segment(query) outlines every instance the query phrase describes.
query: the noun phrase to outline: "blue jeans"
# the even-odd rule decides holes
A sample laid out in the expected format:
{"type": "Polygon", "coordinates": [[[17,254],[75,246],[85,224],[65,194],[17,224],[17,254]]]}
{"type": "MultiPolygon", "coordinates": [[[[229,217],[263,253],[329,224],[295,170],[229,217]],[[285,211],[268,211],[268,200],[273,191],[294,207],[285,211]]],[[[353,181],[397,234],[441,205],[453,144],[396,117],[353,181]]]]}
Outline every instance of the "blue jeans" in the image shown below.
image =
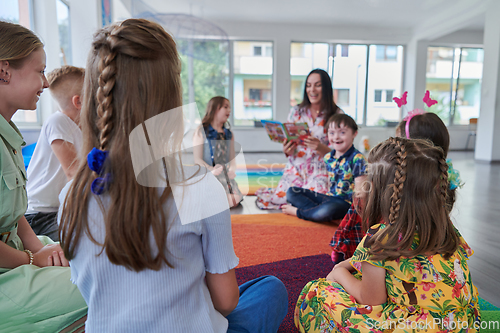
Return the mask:
{"type": "Polygon", "coordinates": [[[277,278],[273,276],[263,276],[247,282],[239,286],[240,296],[238,306],[226,317],[229,323],[227,333],[276,333],[288,310],[288,293],[283,283],[277,278]]]}
{"type": "Polygon", "coordinates": [[[326,222],[341,219],[345,216],[350,207],[349,203],[339,197],[326,195],[306,189],[298,187],[290,187],[287,192],[287,201],[291,203],[294,207],[297,207],[297,217],[306,220],[318,222],[326,222]]]}

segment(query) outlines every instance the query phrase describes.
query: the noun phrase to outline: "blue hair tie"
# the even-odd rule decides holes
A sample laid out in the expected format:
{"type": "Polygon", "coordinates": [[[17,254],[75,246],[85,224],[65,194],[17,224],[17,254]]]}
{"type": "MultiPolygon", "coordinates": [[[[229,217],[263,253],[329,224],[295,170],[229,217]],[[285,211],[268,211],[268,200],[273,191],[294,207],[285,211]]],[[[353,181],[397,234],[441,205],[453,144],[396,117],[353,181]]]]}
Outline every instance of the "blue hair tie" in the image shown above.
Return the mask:
{"type": "Polygon", "coordinates": [[[448,165],[448,176],[449,186],[450,190],[456,190],[454,189],[463,187],[464,183],[462,181],[460,177],[460,174],[458,170],[454,169],[452,164],[451,159],[447,159],[446,162],[448,165]]]}
{"type": "Polygon", "coordinates": [[[102,174],[104,166],[108,156],[108,151],[101,150],[94,147],[87,156],[87,162],[90,169],[95,172],[99,176],[92,182],[91,187],[91,192],[97,195],[100,195],[109,189],[109,185],[112,181],[112,177],[110,173],[102,174]]]}

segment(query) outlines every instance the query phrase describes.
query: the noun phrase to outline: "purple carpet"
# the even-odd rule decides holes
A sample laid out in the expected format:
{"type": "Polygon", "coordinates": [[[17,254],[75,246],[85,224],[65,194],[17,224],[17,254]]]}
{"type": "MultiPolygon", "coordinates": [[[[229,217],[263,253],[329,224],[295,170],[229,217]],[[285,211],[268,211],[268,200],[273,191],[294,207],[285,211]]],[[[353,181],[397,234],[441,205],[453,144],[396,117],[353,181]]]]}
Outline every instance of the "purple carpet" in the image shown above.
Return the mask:
{"type": "Polygon", "coordinates": [[[236,274],[239,285],[253,279],[263,275],[272,275],[280,279],[284,284],[288,291],[288,300],[289,298],[288,312],[277,333],[294,333],[298,331],[294,324],[293,315],[296,302],[301,291],[307,282],[323,277],[326,277],[333,267],[333,264],[329,255],[325,254],[310,256],[264,264],[257,265],[239,268],[236,269],[236,274]]]}

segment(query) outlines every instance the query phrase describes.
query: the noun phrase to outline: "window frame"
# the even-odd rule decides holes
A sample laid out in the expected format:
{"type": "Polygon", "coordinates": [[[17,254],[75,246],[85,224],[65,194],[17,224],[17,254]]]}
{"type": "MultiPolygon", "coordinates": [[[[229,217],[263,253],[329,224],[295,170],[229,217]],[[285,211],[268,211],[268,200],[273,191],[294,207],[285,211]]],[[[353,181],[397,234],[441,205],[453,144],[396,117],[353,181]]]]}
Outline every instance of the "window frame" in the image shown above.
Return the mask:
{"type": "Polygon", "coordinates": [[[275,85],[275,77],[276,73],[275,69],[276,63],[275,55],[276,53],[274,49],[276,43],[275,40],[268,39],[235,38],[229,37],[228,41],[229,43],[229,79],[228,92],[229,96],[228,100],[230,101],[231,107],[230,122],[232,127],[236,129],[252,129],[258,127],[258,125],[237,125],[235,124],[234,99],[234,79],[235,75],[234,68],[234,42],[247,42],[251,43],[252,53],[253,54],[255,46],[260,46],[263,53],[259,56],[254,57],[268,57],[265,44],[270,43],[272,44],[272,55],[270,56],[272,59],[271,90],[271,114],[273,121],[276,116],[276,107],[275,102],[276,98],[275,85]]]}
{"type": "MultiPolygon", "coordinates": [[[[368,86],[370,71],[370,46],[374,45],[393,46],[397,49],[400,45],[402,48],[402,70],[400,90],[403,92],[405,76],[406,52],[406,45],[402,44],[396,44],[392,43],[382,44],[374,42],[364,43],[353,43],[337,42],[311,41],[291,40],[290,45],[291,48],[292,43],[307,43],[312,44],[316,43],[327,44],[329,45],[329,55],[327,72],[332,80],[332,86],[335,74],[334,71],[334,62],[336,56],[342,57],[342,52],[338,56],[336,53],[337,44],[341,46],[341,51],[345,44],[345,46],[355,45],[366,46],[366,70],[364,92],[364,107],[361,109],[363,122],[359,122],[356,120],[361,126],[372,127],[383,127],[385,126],[371,125],[367,125],[368,103],[368,86]]],[[[389,104],[384,99],[387,90],[394,90],[392,89],[379,88],[382,90],[382,98],[381,102],[377,102],[375,103],[389,104]]],[[[389,62],[397,61],[397,55],[395,60],[390,59],[389,62]]],[[[400,119],[402,118],[401,109],[400,112],[400,119]]],[[[393,98],[395,96],[393,91],[393,98]]]]}
{"type": "MultiPolygon", "coordinates": [[[[453,55],[451,58],[452,65],[452,69],[450,77],[450,99],[448,115],[448,120],[445,124],[447,128],[454,127],[462,127],[470,126],[467,124],[456,124],[455,119],[457,104],[458,92],[460,81],[460,74],[461,64],[463,60],[462,54],[464,49],[480,49],[484,51],[484,46],[475,44],[462,44],[444,43],[436,44],[432,43],[427,45],[426,58],[428,62],[429,48],[449,48],[453,50],[453,55]],[[459,58],[458,63],[457,78],[454,77],[454,70],[456,53],[456,49],[459,49],[459,58]],[[456,88],[457,89],[453,90],[453,84],[456,79],[456,88]],[[452,97],[454,93],[454,99],[452,97]]],[[[427,69],[426,72],[426,79],[425,83],[427,86],[427,69]]],[[[484,64],[484,53],[483,55],[483,66],[484,64]]],[[[481,100],[481,92],[479,97],[481,100]]]]}

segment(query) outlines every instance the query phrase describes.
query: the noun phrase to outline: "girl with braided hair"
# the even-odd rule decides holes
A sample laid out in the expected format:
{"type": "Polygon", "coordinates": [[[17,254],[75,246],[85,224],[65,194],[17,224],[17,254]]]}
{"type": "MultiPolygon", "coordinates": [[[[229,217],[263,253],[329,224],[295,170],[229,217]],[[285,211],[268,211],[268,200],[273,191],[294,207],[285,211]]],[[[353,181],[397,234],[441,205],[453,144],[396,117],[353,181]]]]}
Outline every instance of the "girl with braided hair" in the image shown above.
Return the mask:
{"type": "MultiPolygon", "coordinates": [[[[396,136],[414,139],[424,139],[429,140],[436,146],[442,148],[446,158],[449,149],[450,137],[446,126],[436,113],[428,112],[423,113],[416,110],[403,119],[396,128],[396,136]]],[[[332,261],[336,264],[351,257],[364,235],[362,228],[361,217],[363,209],[363,198],[354,198],[356,199],[346,215],[335,232],[330,244],[332,248],[332,261]]],[[[447,207],[451,213],[455,200],[455,191],[463,185],[458,171],[454,169],[450,159],[447,159],[448,169],[448,177],[449,183],[447,201],[447,207]]]]}
{"type": "Polygon", "coordinates": [[[368,156],[369,167],[368,178],[370,188],[363,217],[363,227],[367,232],[351,259],[336,265],[326,278],[310,282],[302,290],[295,309],[295,323],[301,332],[474,332],[479,331],[480,323],[477,288],[473,285],[467,262],[472,251],[451,222],[446,204],[448,193],[448,166],[442,149],[434,146],[428,140],[399,138],[391,138],[373,147],[368,156]]]}
{"type": "Polygon", "coordinates": [[[288,305],[286,288],[280,280],[271,276],[260,277],[238,287],[235,271],[238,261],[233,248],[229,208],[225,191],[213,174],[200,166],[184,167],[181,160],[181,145],[183,137],[181,78],[181,64],[173,38],[159,24],[143,19],[129,19],[100,29],[95,35],[86,68],[81,122],[83,139],[83,153],[87,155],[87,164],[81,164],[73,180],[61,191],[60,226],[62,247],[71,264],[72,281],[77,285],[89,307],[86,332],[276,332],[287,311],[288,305]]]}
{"type": "Polygon", "coordinates": [[[70,281],[70,270],[66,259],[60,246],[47,236],[37,237],[24,216],[27,208],[26,173],[21,150],[25,143],[19,130],[11,119],[18,109],[34,110],[41,94],[49,85],[45,76],[46,58],[42,42],[33,32],[21,25],[0,21],[0,253],[0,332],[58,332],[62,330],[72,331],[83,324],[82,318],[86,315],[87,307],[79,291],[70,281]]]}

